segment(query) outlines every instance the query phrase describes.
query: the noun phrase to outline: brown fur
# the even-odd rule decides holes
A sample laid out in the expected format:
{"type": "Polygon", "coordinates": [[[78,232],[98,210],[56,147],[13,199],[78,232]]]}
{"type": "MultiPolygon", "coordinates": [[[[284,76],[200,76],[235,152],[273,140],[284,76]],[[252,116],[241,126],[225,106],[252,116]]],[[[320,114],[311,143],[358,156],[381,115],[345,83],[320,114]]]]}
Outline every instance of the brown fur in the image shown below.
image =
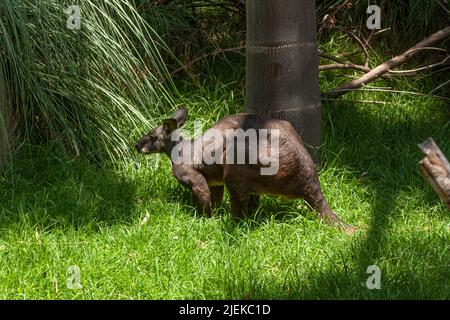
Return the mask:
{"type": "MultiPolygon", "coordinates": [[[[216,129],[225,134],[226,129],[241,129],[245,131],[249,129],[278,129],[280,133],[279,142],[279,169],[275,175],[261,175],[260,170],[262,166],[259,152],[257,156],[257,164],[172,164],[172,172],[179,182],[191,190],[194,194],[202,210],[208,214],[221,202],[225,184],[230,193],[232,214],[238,217],[244,217],[256,208],[261,194],[285,197],[289,199],[304,198],[309,205],[316,211],[321,219],[333,225],[338,225],[344,228],[346,232],[353,233],[356,229],[340,220],[328,205],[322,193],[312,158],[305,148],[301,138],[289,122],[275,119],[265,119],[254,114],[242,113],[225,117],[218,121],[211,129],[216,129]]],[[[153,130],[139,141],[136,146],[137,150],[143,153],[164,152],[170,156],[176,143],[171,141],[170,137],[173,130],[182,126],[187,116],[187,109],[179,109],[172,118],[164,121],[163,125],[153,130]]],[[[202,140],[204,146],[211,142],[204,135],[197,138],[202,140]]],[[[188,144],[194,144],[195,140],[184,140],[179,143],[188,144]]],[[[225,147],[222,151],[225,158],[227,151],[225,147]]],[[[246,151],[248,156],[248,144],[246,151]]]]}

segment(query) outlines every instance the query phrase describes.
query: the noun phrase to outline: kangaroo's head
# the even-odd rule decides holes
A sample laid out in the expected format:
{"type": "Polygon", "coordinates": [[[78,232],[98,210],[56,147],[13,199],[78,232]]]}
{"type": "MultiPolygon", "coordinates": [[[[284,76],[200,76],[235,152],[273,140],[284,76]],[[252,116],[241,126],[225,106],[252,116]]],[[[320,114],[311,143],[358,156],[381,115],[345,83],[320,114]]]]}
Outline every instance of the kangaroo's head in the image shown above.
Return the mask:
{"type": "Polygon", "coordinates": [[[165,152],[171,140],[171,136],[174,131],[179,128],[183,125],[187,117],[188,112],[186,108],[181,108],[173,114],[171,118],[164,120],[162,125],[156,128],[151,130],[139,140],[135,146],[138,152],[146,154],[153,153],[158,153],[165,152]]]}

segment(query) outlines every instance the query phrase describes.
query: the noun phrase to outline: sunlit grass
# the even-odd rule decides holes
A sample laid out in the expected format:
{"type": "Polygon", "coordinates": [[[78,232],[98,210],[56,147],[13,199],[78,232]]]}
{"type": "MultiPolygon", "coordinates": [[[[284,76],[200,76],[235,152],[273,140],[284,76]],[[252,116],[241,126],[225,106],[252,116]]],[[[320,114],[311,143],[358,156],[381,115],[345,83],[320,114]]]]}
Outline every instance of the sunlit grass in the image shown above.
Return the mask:
{"type": "MultiPolygon", "coordinates": [[[[213,218],[203,217],[197,213],[193,196],[171,176],[168,158],[163,156],[158,166],[156,156],[142,157],[132,162],[115,162],[100,168],[79,160],[69,160],[38,148],[32,151],[38,162],[25,153],[2,179],[0,186],[0,261],[0,298],[113,299],[161,299],[192,298],[199,299],[350,298],[396,299],[401,298],[449,298],[450,222],[448,212],[416,169],[421,156],[415,145],[428,136],[433,136],[445,153],[449,153],[449,132],[442,130],[447,120],[443,105],[434,100],[415,97],[402,97],[385,106],[341,103],[324,105],[324,141],[320,179],[327,199],[340,216],[360,229],[356,236],[350,237],[317,221],[315,216],[302,201],[288,202],[265,196],[255,216],[237,222],[230,217],[228,196],[213,218]],[[366,272],[369,265],[377,265],[382,269],[381,290],[369,290],[363,284],[369,276],[366,272]],[[67,267],[77,265],[81,271],[82,290],[72,290],[67,287],[67,267]]],[[[200,119],[211,125],[223,113],[234,113],[243,109],[239,88],[229,85],[203,89],[202,94],[188,93],[176,103],[186,103],[191,113],[187,126],[200,119]]],[[[378,99],[391,99],[386,94],[378,99]]]]}
{"type": "MultiPolygon", "coordinates": [[[[447,101],[398,93],[354,92],[322,107],[323,133],[320,174],[321,184],[330,206],[346,221],[356,226],[361,231],[352,237],[319,222],[303,201],[289,202],[264,196],[256,214],[241,221],[232,220],[228,195],[213,217],[203,217],[196,211],[194,197],[172,177],[170,163],[166,156],[130,156],[137,138],[170,114],[175,105],[186,105],[190,115],[185,127],[192,133],[194,120],[203,120],[205,128],[224,116],[244,110],[244,57],[237,54],[201,61],[193,70],[196,82],[182,74],[178,75],[179,96],[159,55],[170,55],[154,31],[123,1],[82,1],[83,22],[81,31],[66,30],[64,8],[59,1],[5,1],[1,3],[0,43],[0,108],[7,89],[14,95],[6,97],[18,112],[21,137],[15,143],[24,145],[0,171],[0,298],[5,299],[280,299],[397,299],[401,298],[448,299],[450,290],[450,216],[442,203],[419,173],[417,163],[422,157],[416,145],[432,135],[445,154],[450,155],[450,131],[447,101]],[[382,271],[381,290],[370,290],[364,286],[369,265],[378,265],[382,271]],[[82,290],[67,288],[68,266],[80,267],[82,290]],[[375,100],[385,104],[358,103],[354,100],[375,100]]],[[[185,24],[180,16],[168,17],[172,9],[166,8],[152,15],[153,6],[141,7],[142,1],[136,1],[143,17],[169,41],[179,41],[173,31],[185,24]]],[[[400,90],[428,92],[437,86],[445,76],[443,72],[435,75],[371,83],[375,86],[392,86],[400,90]]],[[[321,49],[334,54],[359,48],[345,37],[332,32],[321,44],[321,49]]],[[[358,75],[352,71],[320,73],[322,92],[358,75]]],[[[416,25],[428,28],[430,9],[416,25]]],[[[350,23],[361,24],[365,16],[353,13],[350,23]]],[[[381,62],[386,56],[372,57],[371,64],[381,62]]],[[[437,94],[447,95],[444,86],[437,94]]],[[[421,8],[413,6],[411,16],[421,8]]],[[[335,0],[322,2],[327,7],[335,0]]]]}

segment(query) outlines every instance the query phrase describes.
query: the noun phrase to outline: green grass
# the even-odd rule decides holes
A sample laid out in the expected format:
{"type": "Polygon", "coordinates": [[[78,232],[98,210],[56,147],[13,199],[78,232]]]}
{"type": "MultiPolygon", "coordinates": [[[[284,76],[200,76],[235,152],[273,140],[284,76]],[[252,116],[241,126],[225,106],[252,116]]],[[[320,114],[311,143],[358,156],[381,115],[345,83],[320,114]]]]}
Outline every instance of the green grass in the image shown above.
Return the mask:
{"type": "MultiPolygon", "coordinates": [[[[155,125],[170,113],[173,105],[186,105],[191,112],[186,127],[192,131],[194,120],[203,119],[207,127],[223,116],[244,110],[243,56],[230,53],[198,62],[188,76],[180,72],[176,76],[180,97],[170,82],[158,83],[168,75],[161,58],[174,62],[155,32],[124,1],[114,0],[100,8],[94,0],[84,1],[85,26],[80,33],[61,32],[66,18],[60,1],[52,0],[19,8],[15,1],[7,0],[3,22],[9,32],[0,33],[0,53],[7,57],[0,64],[0,85],[14,93],[13,105],[19,106],[24,133],[32,138],[0,168],[0,299],[249,299],[351,299],[450,298],[450,214],[418,171],[418,161],[423,157],[416,145],[431,136],[450,157],[450,129],[448,101],[402,94],[355,92],[344,96],[342,100],[323,104],[323,140],[320,179],[327,201],[344,220],[358,227],[360,232],[352,237],[319,222],[302,200],[291,202],[265,196],[255,215],[237,222],[230,216],[228,196],[212,218],[204,217],[196,213],[194,197],[171,176],[169,160],[162,156],[132,156],[134,143],[147,129],[143,125],[155,125]],[[370,265],[378,265],[382,270],[381,290],[370,290],[362,285],[370,275],[365,272],[370,265]],[[82,290],[72,290],[66,286],[68,266],[80,267],[82,290]],[[358,99],[382,101],[385,105],[351,102],[358,99]],[[90,61],[89,68],[78,69],[77,61],[90,61]],[[16,54],[20,47],[26,56],[16,54]],[[135,50],[132,43],[143,43],[135,50]]],[[[373,42],[380,57],[371,56],[371,68],[436,29],[443,19],[431,19],[439,8],[435,5],[416,21],[422,0],[411,0],[412,9],[387,3],[387,18],[384,23],[397,31],[373,42]],[[398,36],[404,37],[403,41],[391,41],[398,36]]],[[[143,1],[136,1],[142,16],[174,50],[181,61],[190,61],[205,34],[190,33],[189,12],[168,7],[154,13],[155,6],[139,6],[143,1]]],[[[410,91],[428,92],[447,80],[444,71],[433,75],[370,84],[410,91]]],[[[326,33],[320,38],[321,49],[334,54],[359,48],[345,36],[337,32],[326,33]]],[[[335,71],[320,74],[322,92],[356,76],[352,71],[335,71]]],[[[337,19],[345,25],[359,26],[364,24],[365,1],[356,1],[356,11],[341,12],[337,19]]],[[[238,41],[242,38],[216,22],[219,31],[211,32],[210,36],[222,35],[226,41],[238,41]]],[[[443,96],[448,95],[448,85],[434,92],[443,96]]],[[[356,63],[363,63],[363,54],[351,57],[356,63]]],[[[320,12],[336,1],[325,0],[320,12]]],[[[415,59],[404,68],[418,64],[415,59]]]]}
{"type": "MultiPolygon", "coordinates": [[[[340,216],[361,230],[356,236],[348,236],[319,222],[302,201],[289,202],[265,197],[256,214],[239,222],[230,217],[228,196],[213,218],[197,215],[193,197],[170,175],[170,163],[164,156],[158,165],[157,156],[139,157],[132,162],[116,162],[98,167],[82,160],[71,160],[46,147],[30,148],[0,175],[0,299],[145,299],[206,298],[215,299],[264,298],[353,299],[450,298],[450,214],[418,172],[417,163],[422,156],[415,145],[432,135],[446,154],[450,154],[448,108],[441,101],[420,97],[371,94],[372,98],[390,102],[386,105],[352,104],[344,102],[323,105],[324,146],[320,179],[328,201],[340,216]],[[369,265],[377,265],[382,269],[381,290],[369,290],[362,285],[368,277],[366,270],[369,265]],[[67,289],[67,268],[76,264],[81,270],[82,290],[67,289]]],[[[243,100],[239,86],[232,84],[188,93],[178,101],[187,104],[192,114],[186,127],[191,128],[194,119],[204,119],[209,125],[222,115],[241,111],[243,100]]]]}

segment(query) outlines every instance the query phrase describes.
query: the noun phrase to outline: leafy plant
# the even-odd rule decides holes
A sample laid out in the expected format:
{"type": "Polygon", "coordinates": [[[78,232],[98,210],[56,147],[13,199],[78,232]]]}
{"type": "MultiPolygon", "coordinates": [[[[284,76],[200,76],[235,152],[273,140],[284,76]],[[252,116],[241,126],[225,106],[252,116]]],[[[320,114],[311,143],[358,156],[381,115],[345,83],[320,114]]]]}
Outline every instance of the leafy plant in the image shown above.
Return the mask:
{"type": "Polygon", "coordinates": [[[142,131],[144,125],[151,121],[154,116],[173,104],[172,96],[176,91],[160,53],[171,54],[154,29],[137,13],[136,9],[129,1],[119,0],[102,1],[96,0],[87,0],[80,3],[81,28],[72,30],[67,27],[67,20],[71,18],[65,11],[68,5],[65,1],[52,0],[38,1],[3,0],[0,6],[0,87],[3,93],[0,97],[2,102],[0,128],[5,137],[8,128],[15,127],[13,143],[18,146],[20,141],[50,142],[73,154],[86,154],[99,159],[129,156],[130,136],[136,130],[142,131]]]}

